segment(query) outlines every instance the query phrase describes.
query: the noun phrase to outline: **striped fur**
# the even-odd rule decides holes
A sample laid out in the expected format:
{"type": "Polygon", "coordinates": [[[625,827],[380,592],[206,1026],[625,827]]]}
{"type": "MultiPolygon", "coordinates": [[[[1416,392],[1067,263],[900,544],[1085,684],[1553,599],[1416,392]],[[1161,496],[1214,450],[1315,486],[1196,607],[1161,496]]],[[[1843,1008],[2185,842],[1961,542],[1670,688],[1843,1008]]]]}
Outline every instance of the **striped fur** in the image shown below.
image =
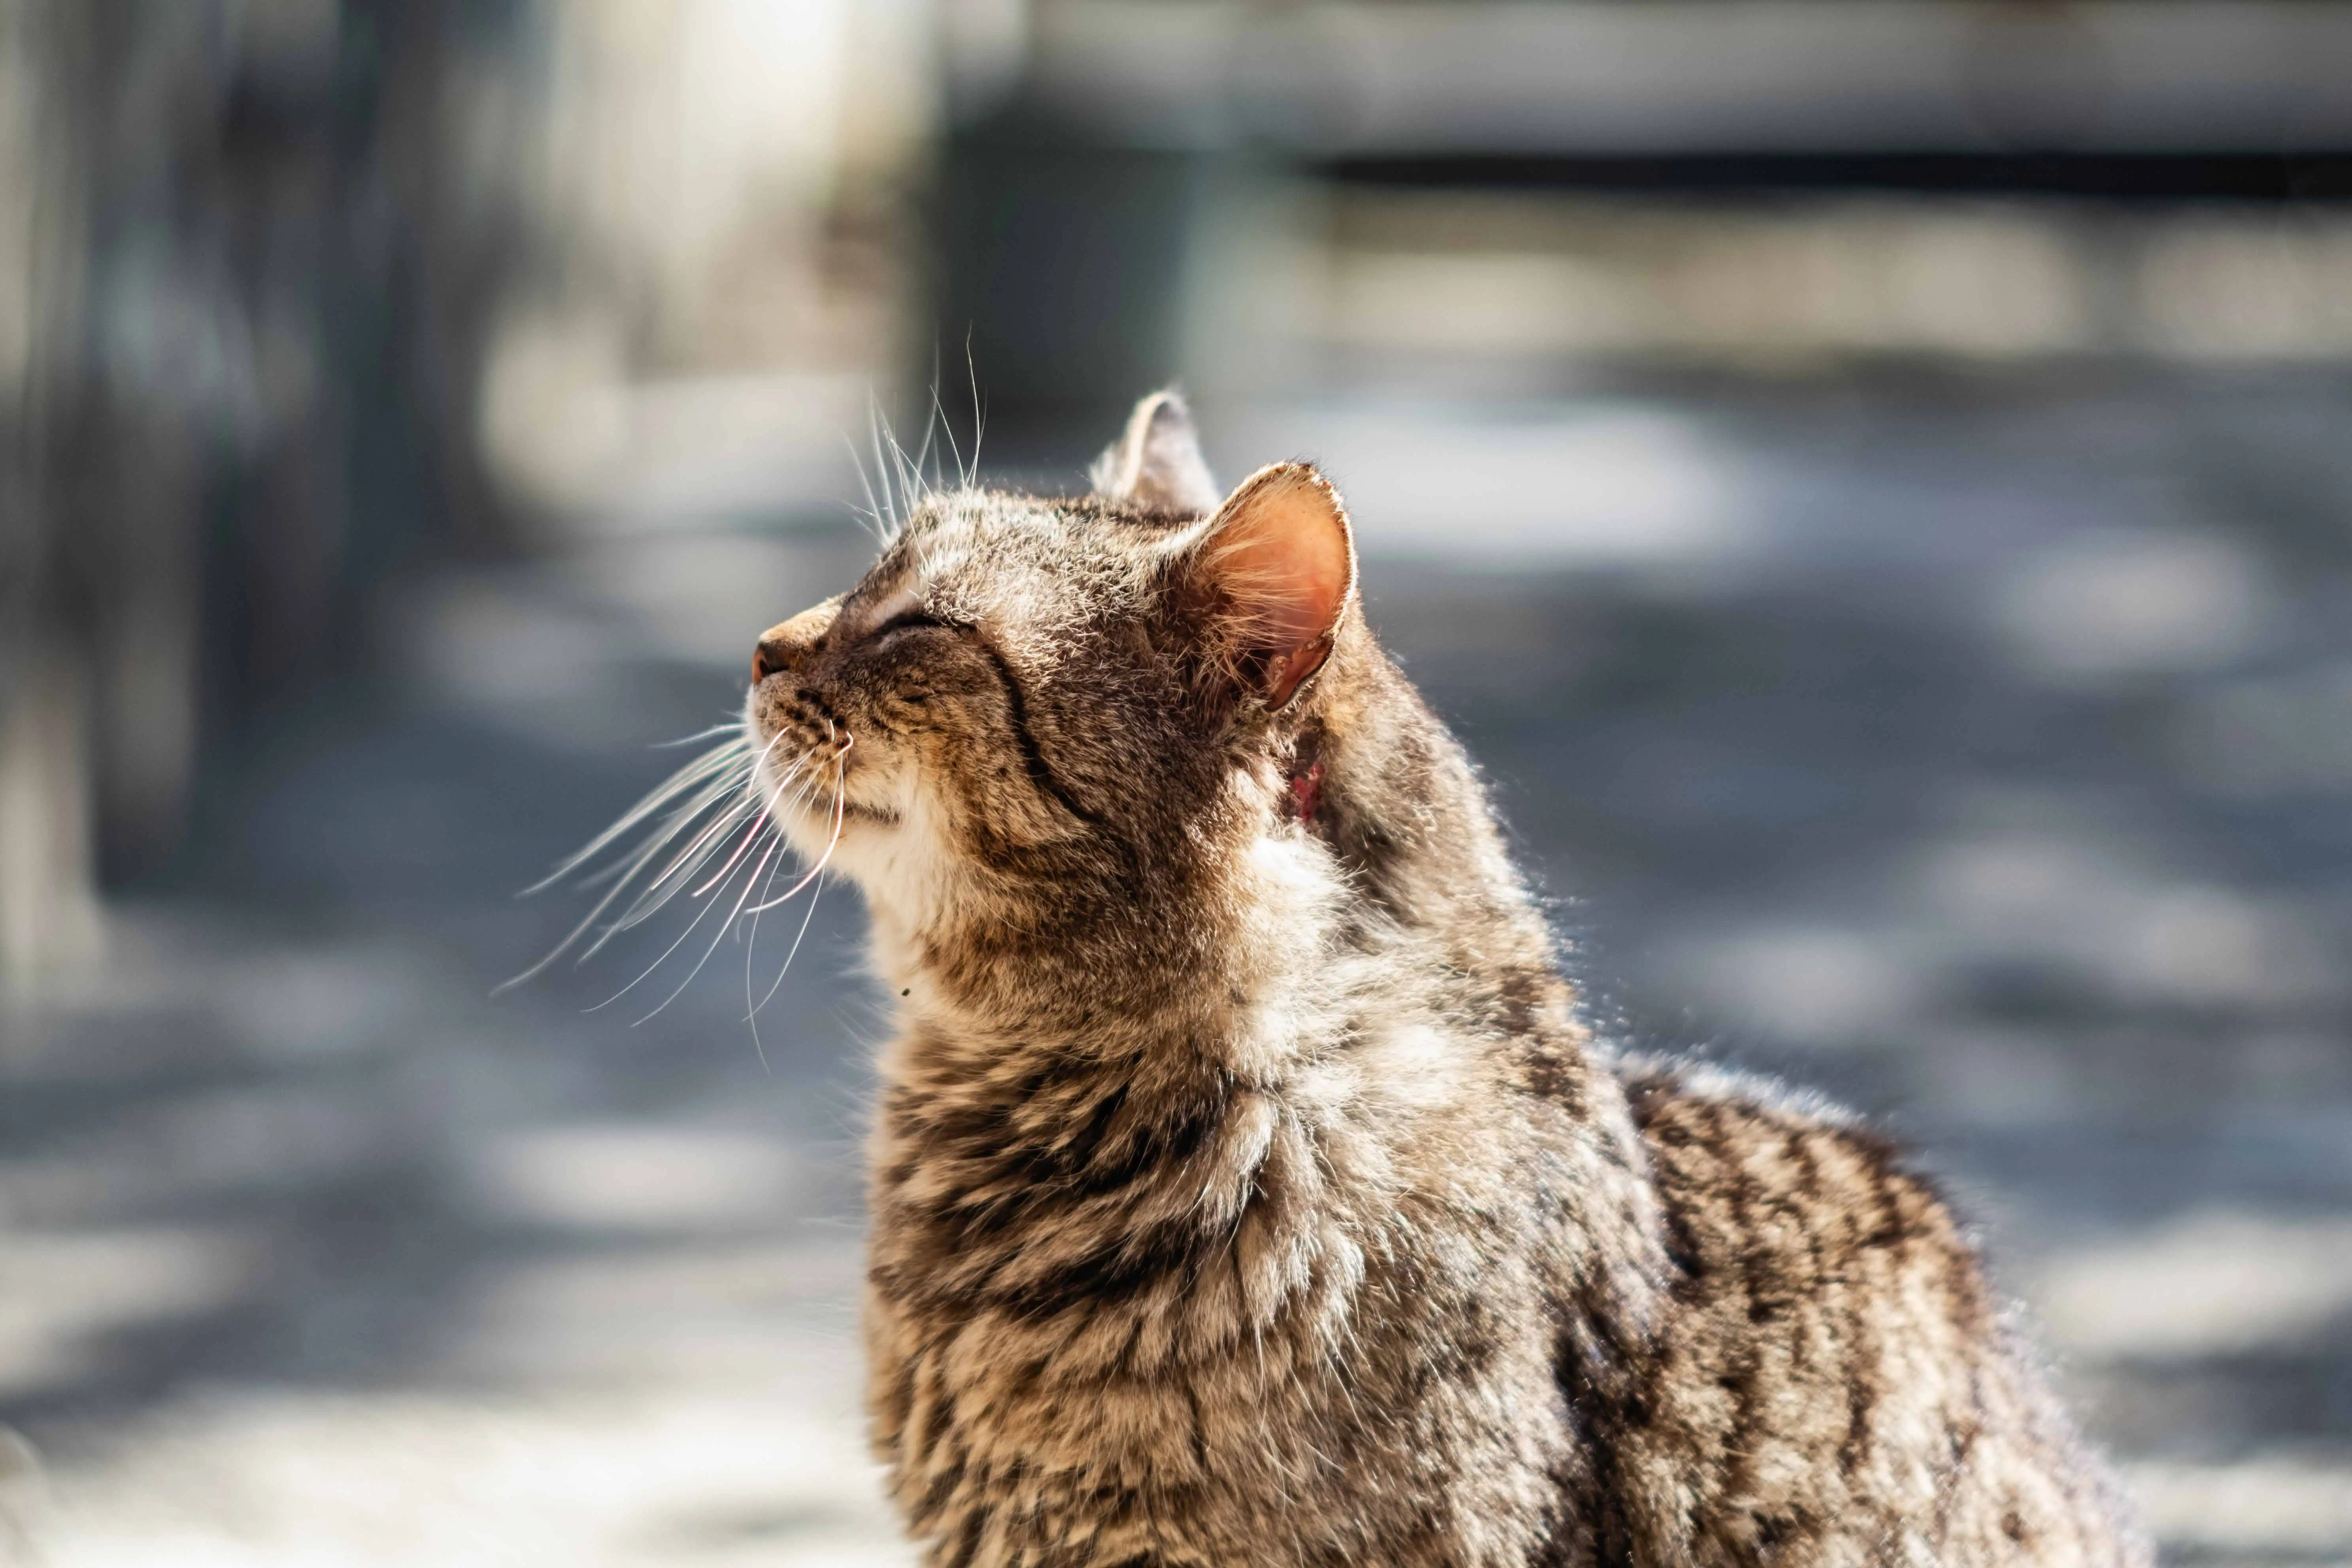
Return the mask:
{"type": "MultiPolygon", "coordinates": [[[[1110,456],[1097,473],[1149,475],[1148,488],[1064,501],[967,489],[927,498],[858,588],[770,632],[747,710],[758,742],[838,759],[839,798],[777,805],[786,833],[812,855],[828,845],[867,896],[875,964],[898,1005],[873,1130],[866,1336],[873,1439],[927,1562],[956,1568],[1393,1564],[1400,1568],[1782,1563],[2141,1565],[2147,1555],[2019,1347],[1949,1210],[1881,1141],[1837,1116],[1701,1072],[1616,1061],[1591,1036],[1465,755],[1363,627],[1351,582],[1320,647],[1252,648],[1239,600],[1283,584],[1220,581],[1217,541],[1239,501],[1204,521],[1164,498],[1210,494],[1179,405],[1162,400],[1129,426],[1165,449],[1110,456]]],[[[1297,468],[1288,528],[1348,527],[1335,492],[1297,468]]]]}

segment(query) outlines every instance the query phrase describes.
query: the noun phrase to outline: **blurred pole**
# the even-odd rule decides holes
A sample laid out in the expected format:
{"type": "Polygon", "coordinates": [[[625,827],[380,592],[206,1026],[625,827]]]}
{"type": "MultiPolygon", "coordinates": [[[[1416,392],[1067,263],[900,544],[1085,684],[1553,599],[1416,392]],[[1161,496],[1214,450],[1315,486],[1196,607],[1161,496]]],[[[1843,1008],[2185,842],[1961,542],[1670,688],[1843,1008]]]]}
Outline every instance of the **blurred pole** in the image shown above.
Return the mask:
{"type": "Polygon", "coordinates": [[[491,322],[521,247],[497,99],[523,89],[530,0],[0,0],[3,288],[23,329],[5,342],[5,534],[0,554],[0,968],[13,976],[89,955],[95,937],[95,879],[139,875],[163,863],[180,833],[205,748],[272,705],[322,688],[362,650],[371,591],[436,555],[499,548],[506,532],[475,450],[475,389],[491,322]]]}
{"type": "Polygon", "coordinates": [[[1286,7],[1030,6],[1020,0],[961,0],[943,12],[949,120],[931,209],[934,323],[942,379],[951,390],[963,378],[966,350],[992,427],[1013,435],[1103,426],[1149,388],[1174,382],[1208,399],[1269,396],[1300,380],[1298,318],[1315,308],[1322,201],[1290,145],[1330,110],[1315,91],[1318,39],[1293,36],[1286,7]],[[1160,91],[1179,80],[1201,91],[1160,91]]]}
{"type": "Polygon", "coordinates": [[[7,0],[0,7],[0,413],[6,442],[0,449],[0,987],[13,986],[37,969],[87,958],[95,949],[98,931],[87,804],[90,796],[88,660],[75,633],[68,550],[54,459],[57,433],[70,418],[83,146],[74,109],[81,53],[68,8],[35,0],[7,0]]]}
{"type": "Polygon", "coordinates": [[[1017,110],[961,128],[948,145],[936,210],[942,377],[950,387],[963,378],[965,352],[995,417],[1065,417],[1125,403],[1175,374],[1182,343],[1179,305],[1187,245],[1217,163],[1215,154],[1121,146],[1084,137],[1017,110]]]}

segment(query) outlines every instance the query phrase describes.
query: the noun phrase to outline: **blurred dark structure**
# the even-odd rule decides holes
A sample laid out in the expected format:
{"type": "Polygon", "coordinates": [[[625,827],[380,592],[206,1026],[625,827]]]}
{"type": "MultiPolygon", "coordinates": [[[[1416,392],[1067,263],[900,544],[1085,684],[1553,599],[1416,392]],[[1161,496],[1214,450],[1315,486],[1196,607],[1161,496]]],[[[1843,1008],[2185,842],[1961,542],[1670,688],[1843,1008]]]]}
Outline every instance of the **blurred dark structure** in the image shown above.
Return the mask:
{"type": "Polygon", "coordinates": [[[1009,416],[1062,417],[1112,406],[1134,387],[1156,384],[1182,356],[1176,304],[1185,282],[1186,252],[1212,183],[1229,161],[1214,153],[1121,145],[1045,117],[1017,109],[966,129],[950,142],[937,201],[939,315],[942,345],[968,352],[975,380],[983,365],[990,399],[1009,416]]]}
{"type": "Polygon", "coordinates": [[[78,945],[89,858],[110,878],[153,868],[174,845],[202,748],[264,706],[332,680],[362,639],[367,591],[388,575],[449,554],[497,549],[508,532],[478,458],[473,426],[490,315],[526,248],[510,192],[500,189],[495,122],[465,89],[527,70],[520,0],[12,0],[0,37],[16,124],[6,177],[16,188],[23,355],[5,404],[6,606],[0,610],[0,791],[17,805],[0,817],[0,945],[15,962],[78,945]]]}
{"type": "Polygon", "coordinates": [[[1238,3],[1143,5],[1085,0],[1034,8],[1024,69],[1000,74],[948,139],[936,210],[939,340],[965,345],[1008,429],[1104,407],[1176,364],[1213,383],[1234,327],[1188,322],[1210,298],[1248,289],[1229,274],[1258,263],[1231,245],[1229,213],[1255,187],[1509,190],[1776,202],[1858,193],[2140,203],[2352,202],[2352,8],[2292,0],[1665,0],[1651,3],[1260,6],[1238,3]]]}

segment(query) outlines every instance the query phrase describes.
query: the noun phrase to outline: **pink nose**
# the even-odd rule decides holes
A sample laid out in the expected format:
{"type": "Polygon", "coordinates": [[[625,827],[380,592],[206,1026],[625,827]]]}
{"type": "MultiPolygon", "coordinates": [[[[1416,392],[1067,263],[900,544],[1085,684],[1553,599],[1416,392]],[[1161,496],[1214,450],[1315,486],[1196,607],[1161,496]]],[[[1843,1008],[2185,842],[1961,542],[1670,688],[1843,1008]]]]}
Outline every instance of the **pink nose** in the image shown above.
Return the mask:
{"type": "Polygon", "coordinates": [[[768,629],[757,641],[751,661],[751,679],[755,685],[772,674],[793,669],[820,646],[840,605],[839,597],[826,601],[768,629]]]}

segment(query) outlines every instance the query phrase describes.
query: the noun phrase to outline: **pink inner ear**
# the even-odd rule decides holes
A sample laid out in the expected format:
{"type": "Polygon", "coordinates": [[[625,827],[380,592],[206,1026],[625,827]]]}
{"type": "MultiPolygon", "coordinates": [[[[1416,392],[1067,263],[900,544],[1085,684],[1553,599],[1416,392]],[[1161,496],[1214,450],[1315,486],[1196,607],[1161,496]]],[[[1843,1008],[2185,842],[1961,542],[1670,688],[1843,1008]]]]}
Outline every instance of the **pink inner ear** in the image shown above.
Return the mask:
{"type": "Polygon", "coordinates": [[[1252,646],[1286,654],[1321,639],[1337,626],[1350,583],[1352,563],[1345,518],[1335,494],[1310,468],[1287,465],[1255,477],[1231,498],[1214,539],[1217,574],[1230,598],[1246,618],[1246,635],[1252,646]]]}

